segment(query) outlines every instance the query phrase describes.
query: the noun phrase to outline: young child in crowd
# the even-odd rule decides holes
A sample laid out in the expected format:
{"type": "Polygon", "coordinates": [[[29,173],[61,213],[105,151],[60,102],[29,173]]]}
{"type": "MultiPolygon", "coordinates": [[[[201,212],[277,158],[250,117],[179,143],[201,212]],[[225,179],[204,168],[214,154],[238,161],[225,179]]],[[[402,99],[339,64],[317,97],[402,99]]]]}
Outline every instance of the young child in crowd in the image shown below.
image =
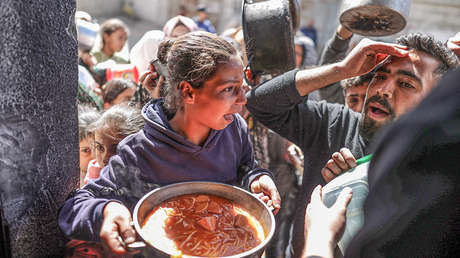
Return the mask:
{"type": "Polygon", "coordinates": [[[165,38],[169,39],[178,37],[190,32],[197,31],[198,28],[193,20],[184,16],[178,15],[168,20],[165,24],[162,31],[158,30],[153,30],[146,32],[142,38],[131,48],[130,57],[131,63],[135,65],[141,74],[139,81],[141,82],[140,86],[136,94],[136,99],[140,104],[142,106],[153,98],[154,99],[160,97],[162,87],[164,79],[164,75],[159,75],[151,63],[153,60],[157,59],[157,54],[159,45],[165,38]],[[156,80],[152,80],[149,78],[159,78],[156,80]]]}
{"type": "Polygon", "coordinates": [[[125,64],[129,62],[119,54],[126,42],[129,32],[128,28],[124,22],[118,19],[114,18],[108,20],[101,24],[99,33],[102,41],[102,44],[98,50],[93,50],[91,54],[96,59],[97,63],[105,62],[110,59],[116,62],[114,63],[125,64]]]}
{"type": "MultiPolygon", "coordinates": [[[[93,241],[101,241],[106,244],[111,252],[118,254],[126,253],[124,246],[136,240],[136,233],[131,224],[131,212],[139,199],[148,192],[156,187],[186,181],[210,181],[238,185],[254,193],[277,212],[280,207],[281,201],[270,171],[257,167],[246,124],[238,114],[247,101],[242,87],[243,67],[241,59],[232,45],[216,35],[205,32],[193,32],[184,35],[173,41],[166,41],[161,44],[159,52],[168,54],[162,55],[161,62],[167,66],[169,76],[167,80],[166,99],[156,99],[143,107],[142,114],[146,122],[143,130],[126,138],[118,144],[117,153],[101,171],[100,179],[92,180],[72,197],[66,201],[59,214],[59,225],[63,233],[71,238],[93,241]]],[[[106,158],[100,162],[106,164],[106,158]]]]}
{"type": "Polygon", "coordinates": [[[106,110],[115,105],[123,103],[128,103],[133,96],[136,90],[136,85],[130,80],[123,79],[117,78],[112,79],[103,86],[103,93],[104,109],[106,110]]]}
{"type": "Polygon", "coordinates": [[[94,155],[95,159],[90,161],[87,173],[84,179],[84,184],[87,184],[89,180],[98,178],[102,167],[107,166],[109,158],[116,154],[116,149],[119,142],[126,137],[141,130],[144,126],[144,122],[139,109],[126,105],[115,105],[103,113],[101,117],[95,122],[90,125],[88,129],[94,136],[94,155]]]}
{"type": "Polygon", "coordinates": [[[350,78],[342,80],[340,83],[343,89],[343,93],[345,98],[345,105],[351,109],[356,112],[362,112],[365,100],[367,89],[368,83],[372,80],[373,74],[369,73],[364,75],[350,78]]]}
{"type": "Polygon", "coordinates": [[[78,116],[79,138],[79,145],[80,167],[80,186],[82,186],[90,160],[94,159],[95,157],[92,147],[94,139],[94,136],[90,129],[91,124],[97,121],[101,116],[99,112],[95,109],[87,106],[79,105],[78,108],[78,116]]]}

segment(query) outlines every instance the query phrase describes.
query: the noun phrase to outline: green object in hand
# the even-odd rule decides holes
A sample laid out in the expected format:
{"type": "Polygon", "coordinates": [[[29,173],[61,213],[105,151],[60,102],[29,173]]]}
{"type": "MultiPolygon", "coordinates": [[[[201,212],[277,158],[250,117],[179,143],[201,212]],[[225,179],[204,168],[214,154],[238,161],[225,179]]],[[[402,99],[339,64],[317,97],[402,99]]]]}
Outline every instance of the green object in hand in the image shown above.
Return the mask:
{"type": "Polygon", "coordinates": [[[357,160],[356,163],[357,167],[359,165],[370,161],[373,155],[374,154],[370,154],[368,155],[367,155],[357,160]]]}

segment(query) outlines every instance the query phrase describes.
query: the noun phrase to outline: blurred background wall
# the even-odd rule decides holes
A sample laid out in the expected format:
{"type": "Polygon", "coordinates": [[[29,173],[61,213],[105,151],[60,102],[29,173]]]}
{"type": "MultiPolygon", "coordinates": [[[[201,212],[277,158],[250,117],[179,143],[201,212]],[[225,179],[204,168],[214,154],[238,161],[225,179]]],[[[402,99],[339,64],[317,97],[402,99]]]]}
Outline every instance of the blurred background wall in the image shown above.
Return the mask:
{"type": "MultiPolygon", "coordinates": [[[[105,19],[111,17],[119,17],[127,22],[132,32],[129,39],[130,45],[134,45],[137,40],[142,36],[145,31],[153,29],[160,29],[167,20],[178,13],[180,5],[184,5],[188,11],[187,16],[192,17],[196,14],[196,7],[201,4],[206,6],[211,20],[219,33],[230,27],[240,25],[242,0],[96,0],[77,0],[77,9],[86,11],[95,17],[101,22],[105,19]]],[[[412,0],[411,10],[407,26],[402,32],[382,39],[389,42],[403,33],[419,31],[432,34],[439,39],[445,41],[456,32],[460,30],[460,0],[412,0]]],[[[301,7],[301,25],[305,26],[311,18],[318,32],[318,49],[322,47],[325,41],[331,36],[338,24],[338,17],[342,0],[298,0],[301,7]]]]}

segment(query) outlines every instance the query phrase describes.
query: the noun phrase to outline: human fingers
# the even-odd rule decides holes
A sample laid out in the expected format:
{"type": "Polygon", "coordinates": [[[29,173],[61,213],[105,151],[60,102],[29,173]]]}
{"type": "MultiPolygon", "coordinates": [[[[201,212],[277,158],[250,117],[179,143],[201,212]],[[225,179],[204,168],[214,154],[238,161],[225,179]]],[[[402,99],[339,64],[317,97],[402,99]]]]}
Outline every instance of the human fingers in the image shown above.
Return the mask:
{"type": "Polygon", "coordinates": [[[350,168],[352,168],[356,166],[356,160],[354,156],[348,148],[341,148],[340,151],[342,157],[346,162],[350,168]]]}
{"type": "Polygon", "coordinates": [[[370,52],[366,54],[377,53],[386,54],[394,56],[403,57],[407,56],[409,53],[408,48],[407,46],[391,43],[384,43],[382,42],[370,41],[369,40],[364,42],[368,44],[364,48],[366,52],[370,52]]]}
{"type": "Polygon", "coordinates": [[[268,202],[270,199],[270,197],[266,195],[262,195],[260,198],[264,203],[268,203],[268,202]]]}
{"type": "Polygon", "coordinates": [[[334,204],[331,208],[337,211],[339,211],[345,213],[346,209],[352,198],[352,189],[348,187],[345,187],[340,193],[335,203],[334,204]]]}
{"type": "Polygon", "coordinates": [[[122,254],[126,253],[126,249],[124,248],[123,237],[126,236],[130,242],[129,236],[133,236],[135,239],[135,232],[129,232],[128,228],[129,229],[133,230],[130,223],[131,221],[131,214],[129,210],[122,204],[117,202],[110,202],[105,205],[103,212],[103,223],[101,227],[100,236],[101,240],[105,243],[111,252],[117,254],[122,254]]]}
{"type": "Polygon", "coordinates": [[[126,253],[126,249],[124,247],[123,243],[121,242],[119,237],[120,237],[118,225],[111,219],[104,219],[104,221],[101,227],[100,236],[101,242],[108,248],[111,253],[118,254],[122,254],[126,253]]]}
{"type": "Polygon", "coordinates": [[[328,183],[333,180],[336,176],[335,174],[326,167],[324,167],[321,171],[322,176],[326,183],[328,183]]]}
{"type": "Polygon", "coordinates": [[[129,244],[135,242],[136,238],[136,232],[133,227],[132,224],[131,218],[123,218],[122,220],[118,221],[119,229],[120,234],[121,232],[121,236],[125,244],[129,244]]]}
{"type": "Polygon", "coordinates": [[[342,170],[348,170],[349,168],[349,167],[344,158],[340,152],[335,152],[332,154],[332,158],[337,166],[342,170]]]}
{"type": "Polygon", "coordinates": [[[448,41],[455,43],[460,43],[460,32],[458,32],[452,37],[450,37],[448,41]]]}
{"type": "Polygon", "coordinates": [[[273,206],[277,209],[279,209],[281,205],[281,198],[279,193],[275,184],[271,178],[267,176],[264,176],[267,178],[264,178],[262,182],[266,192],[267,192],[270,197],[271,201],[273,202],[273,206]]]}
{"type": "Polygon", "coordinates": [[[336,175],[338,175],[342,173],[342,169],[338,166],[334,160],[335,159],[329,159],[331,160],[327,160],[329,161],[327,162],[325,167],[327,168],[336,175]]]}
{"type": "Polygon", "coordinates": [[[460,48],[460,41],[456,42],[452,41],[448,41],[447,43],[447,47],[452,50],[454,50],[460,48]]]}
{"type": "Polygon", "coordinates": [[[150,74],[149,73],[143,82],[142,83],[143,87],[150,91],[157,87],[157,81],[156,81],[158,78],[156,73],[151,73],[150,74]]]}
{"type": "Polygon", "coordinates": [[[139,82],[141,82],[142,83],[145,79],[151,72],[149,71],[144,72],[141,76],[140,75],[139,82]]]}
{"type": "Polygon", "coordinates": [[[311,199],[310,204],[315,205],[322,204],[321,191],[322,188],[321,185],[319,185],[315,187],[311,195],[311,199]]]}
{"type": "Polygon", "coordinates": [[[261,199],[264,195],[263,191],[262,193],[253,193],[253,195],[257,198],[261,199]]]}

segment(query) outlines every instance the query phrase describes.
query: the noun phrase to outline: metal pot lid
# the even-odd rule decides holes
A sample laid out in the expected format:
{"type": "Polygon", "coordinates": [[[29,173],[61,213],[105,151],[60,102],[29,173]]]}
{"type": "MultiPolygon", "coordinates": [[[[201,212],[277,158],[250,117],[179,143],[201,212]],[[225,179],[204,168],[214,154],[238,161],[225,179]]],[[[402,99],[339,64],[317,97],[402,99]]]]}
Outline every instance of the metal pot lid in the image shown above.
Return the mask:
{"type": "Polygon", "coordinates": [[[366,36],[386,36],[400,32],[406,25],[406,17],[408,17],[410,8],[411,0],[344,0],[341,7],[340,23],[346,28],[354,33],[366,36]]]}

